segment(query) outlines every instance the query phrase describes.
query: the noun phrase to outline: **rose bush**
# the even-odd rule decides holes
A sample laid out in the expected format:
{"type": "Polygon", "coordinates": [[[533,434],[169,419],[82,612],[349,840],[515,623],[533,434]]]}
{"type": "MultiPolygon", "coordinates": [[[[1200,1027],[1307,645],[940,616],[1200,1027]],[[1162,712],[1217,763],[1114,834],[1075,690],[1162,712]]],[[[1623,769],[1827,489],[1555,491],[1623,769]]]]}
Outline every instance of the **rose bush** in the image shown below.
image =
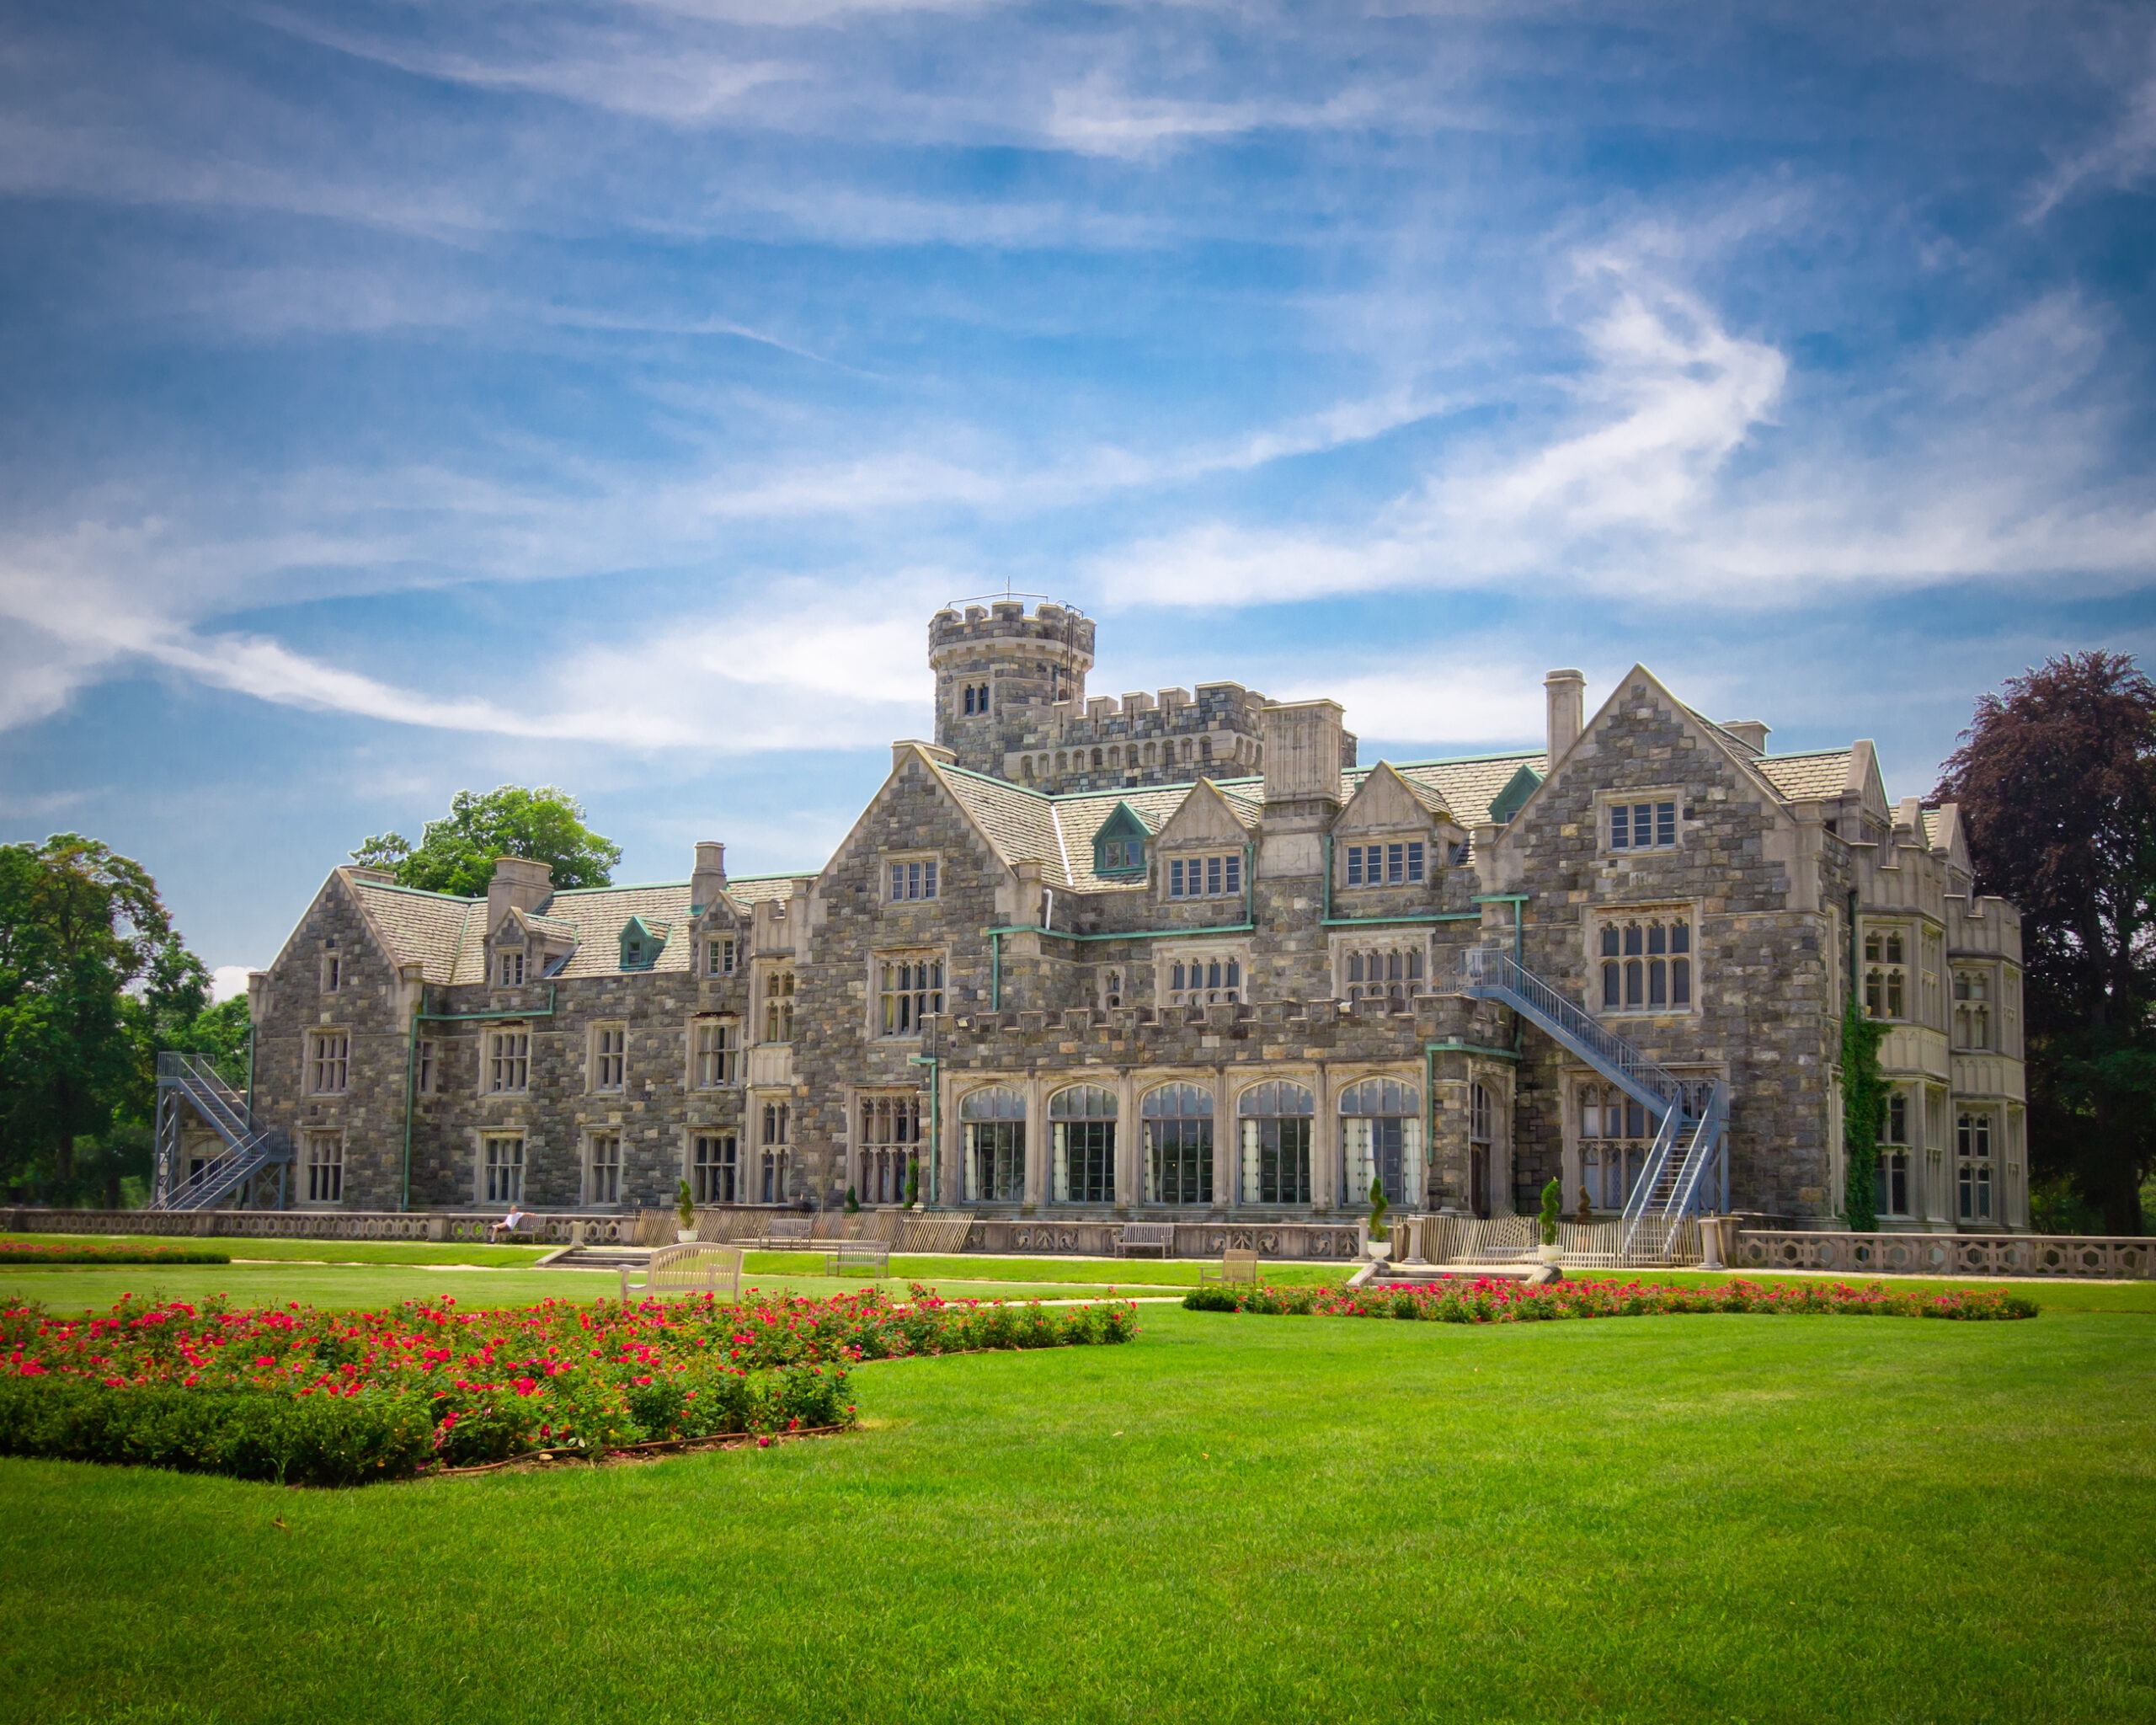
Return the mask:
{"type": "Polygon", "coordinates": [[[1364,1287],[1201,1288],[1185,1297],[1188,1310],[1470,1322],[1498,1322],[1694,1313],[1856,1314],[1974,1320],[2033,1318],[2039,1309],[2027,1295],[2005,1290],[1925,1292],[1891,1290],[1876,1282],[1860,1288],[1840,1283],[1770,1286],[1739,1279],[1716,1285],[1681,1286],[1630,1282],[1568,1280],[1534,1288],[1509,1279],[1454,1277],[1433,1282],[1373,1284],[1364,1287]]]}
{"type": "Polygon", "coordinates": [[[847,1370],[858,1361],[942,1353],[1118,1342],[1135,1333],[1134,1307],[1113,1304],[1061,1310],[941,1300],[918,1286],[905,1305],[873,1289],[822,1300],[773,1295],[732,1305],[706,1295],[631,1306],[547,1300],[529,1308],[461,1312],[449,1299],[354,1313],[292,1306],[233,1311],[226,1301],[120,1302],[107,1316],[67,1320],[26,1301],[0,1306],[0,1453],[129,1462],[310,1483],[348,1483],[500,1459],[542,1448],[590,1454],[643,1441],[831,1428],[853,1423],[847,1370]]]}

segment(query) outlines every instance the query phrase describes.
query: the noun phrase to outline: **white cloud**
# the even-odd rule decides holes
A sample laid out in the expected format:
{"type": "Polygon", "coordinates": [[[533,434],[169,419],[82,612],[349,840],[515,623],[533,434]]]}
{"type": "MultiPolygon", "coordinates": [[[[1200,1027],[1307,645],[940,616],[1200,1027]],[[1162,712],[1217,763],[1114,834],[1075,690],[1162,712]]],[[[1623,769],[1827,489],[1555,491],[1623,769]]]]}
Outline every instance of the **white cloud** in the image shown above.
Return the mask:
{"type": "Polygon", "coordinates": [[[2150,77],[2137,88],[2105,138],[2062,163],[2036,186],[2029,205],[2028,220],[2039,222],[2060,205],[2090,189],[2120,189],[2133,185],[2156,173],[2156,77],[2150,77]]]}
{"type": "Polygon", "coordinates": [[[221,965],[215,968],[211,974],[211,1000],[216,1003],[247,993],[249,967],[245,965],[221,965]]]}
{"type": "Polygon", "coordinates": [[[2056,295],[2006,315],[1972,339],[1916,350],[1885,376],[1844,386],[1798,379],[1774,344],[1732,332],[1703,300],[1626,250],[1603,250],[1578,260],[1584,372],[1558,382],[1566,405],[1541,442],[1507,449],[1496,438],[1450,447],[1417,485],[1374,510],[1360,530],[1210,521],[1100,556],[1091,573],[1107,594],[1123,604],[1287,604],[1335,594],[1412,589],[1508,589],[1526,581],[1545,591],[1641,595],[1725,608],[1802,604],[1828,586],[1908,587],[1983,577],[2099,592],[2156,574],[2156,500],[2118,466],[2123,403],[2101,375],[2108,330],[2073,294],[2056,295]]]}

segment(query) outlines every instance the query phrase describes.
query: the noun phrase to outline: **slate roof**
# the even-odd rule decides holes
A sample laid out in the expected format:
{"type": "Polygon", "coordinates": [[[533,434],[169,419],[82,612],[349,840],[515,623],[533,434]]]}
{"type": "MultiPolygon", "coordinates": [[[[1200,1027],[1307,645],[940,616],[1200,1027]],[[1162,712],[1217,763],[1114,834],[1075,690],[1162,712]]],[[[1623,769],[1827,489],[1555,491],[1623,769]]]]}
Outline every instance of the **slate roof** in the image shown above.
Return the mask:
{"type": "MultiPolygon", "coordinates": [[[[1456,820],[1470,828],[1488,820],[1491,804],[1524,764],[1542,776],[1547,773],[1547,760],[1543,750],[1522,750],[1488,756],[1419,762],[1394,763],[1396,771],[1412,785],[1426,786],[1437,793],[1456,820]]],[[[1351,793],[1371,769],[1358,767],[1343,774],[1343,793],[1351,793]]]]}
{"type": "Polygon", "coordinates": [[[387,940],[396,962],[419,962],[425,981],[438,984],[484,980],[483,932],[485,900],[425,891],[355,877],[348,871],[344,879],[387,940]]]}
{"type": "MultiPolygon", "coordinates": [[[[641,916],[651,931],[668,937],[652,971],[687,970],[691,964],[690,943],[684,936],[689,916],[690,882],[569,889],[556,893],[526,919],[535,927],[578,943],[568,964],[548,980],[617,973],[620,969],[620,935],[632,916],[641,916]]],[[[425,981],[436,984],[474,984],[485,982],[485,901],[353,878],[345,878],[382,931],[398,962],[419,961],[425,981]]],[[[744,908],[757,901],[786,898],[800,874],[731,878],[727,894],[744,908]]]]}
{"type": "Polygon", "coordinates": [[[1839,797],[1847,784],[1854,750],[1841,749],[1760,758],[1750,763],[1785,800],[1794,801],[1839,797]]]}
{"type": "MultiPolygon", "coordinates": [[[[957,800],[967,809],[1005,862],[1038,861],[1047,885],[1086,893],[1149,890],[1146,882],[1102,877],[1093,872],[1093,836],[1118,804],[1128,804],[1151,832],[1158,832],[1195,788],[1194,782],[1054,795],[954,766],[938,764],[936,769],[957,800]]],[[[1524,763],[1545,771],[1542,751],[1518,752],[1428,762],[1392,763],[1419,798],[1470,825],[1486,819],[1489,804],[1524,763]]],[[[1264,784],[1260,775],[1213,782],[1246,827],[1255,828],[1262,811],[1264,784]]],[[[1342,772],[1342,801],[1348,800],[1374,767],[1356,767],[1342,772]]]]}

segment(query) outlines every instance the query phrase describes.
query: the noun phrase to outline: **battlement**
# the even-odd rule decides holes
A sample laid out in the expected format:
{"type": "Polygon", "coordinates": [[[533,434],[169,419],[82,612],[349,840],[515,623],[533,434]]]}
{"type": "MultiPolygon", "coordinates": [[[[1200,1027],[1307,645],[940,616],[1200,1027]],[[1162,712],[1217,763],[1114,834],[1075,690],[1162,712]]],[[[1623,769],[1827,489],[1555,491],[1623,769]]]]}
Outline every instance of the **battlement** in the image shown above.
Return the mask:
{"type": "Polygon", "coordinates": [[[1384,1060],[1417,1055],[1433,1042],[1502,1047],[1510,1035],[1502,1009],[1459,993],[1432,991],[1399,1000],[1277,1000],[1200,1007],[1073,1007],[1061,1012],[968,1012],[937,1019],[935,1031],[947,1069],[1011,1071],[1038,1062],[1068,1069],[1072,1062],[1108,1065],[1215,1064],[1341,1058],[1384,1060]]]}
{"type": "Polygon", "coordinates": [[[950,652],[996,644],[1052,644],[1083,656],[1090,667],[1094,646],[1095,624],[1075,607],[1043,599],[1029,616],[1023,601],[1012,600],[966,605],[963,611],[947,606],[936,612],[930,621],[930,655],[932,666],[950,652]]]}

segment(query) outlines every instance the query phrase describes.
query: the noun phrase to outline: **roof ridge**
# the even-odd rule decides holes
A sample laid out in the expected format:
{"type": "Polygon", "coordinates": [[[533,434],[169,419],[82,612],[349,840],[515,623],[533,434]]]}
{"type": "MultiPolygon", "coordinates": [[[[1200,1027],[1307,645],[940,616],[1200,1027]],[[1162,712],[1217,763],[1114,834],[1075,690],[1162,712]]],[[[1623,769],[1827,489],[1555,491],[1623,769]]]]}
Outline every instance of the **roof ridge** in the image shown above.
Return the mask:
{"type": "Polygon", "coordinates": [[[485,895],[464,895],[412,887],[398,883],[358,878],[348,875],[347,879],[355,886],[424,897],[448,903],[467,905],[485,902],[485,895]]]}

